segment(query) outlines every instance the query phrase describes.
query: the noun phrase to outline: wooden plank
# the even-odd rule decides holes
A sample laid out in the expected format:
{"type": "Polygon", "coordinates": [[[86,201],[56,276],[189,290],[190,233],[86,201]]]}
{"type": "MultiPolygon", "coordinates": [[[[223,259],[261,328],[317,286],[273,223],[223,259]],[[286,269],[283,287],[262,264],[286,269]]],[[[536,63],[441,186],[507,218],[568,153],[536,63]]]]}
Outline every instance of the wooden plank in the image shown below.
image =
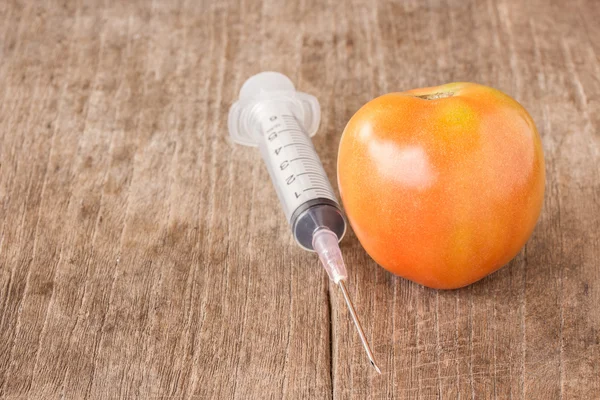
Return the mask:
{"type": "Polygon", "coordinates": [[[11,0],[0,4],[0,258],[0,398],[199,398],[452,399],[459,398],[572,399],[595,398],[600,391],[600,298],[598,262],[600,255],[600,110],[598,1],[579,0],[568,7],[551,1],[443,0],[386,2],[254,1],[197,2],[189,0],[40,2],[11,0]],[[227,112],[245,78],[263,70],[277,70],[290,76],[299,90],[316,95],[322,106],[321,128],[313,141],[335,188],[337,146],[346,122],[360,106],[378,94],[466,79],[497,87],[519,100],[531,113],[543,139],[547,172],[547,192],[540,222],[524,250],[506,267],[470,287],[454,291],[432,291],[383,271],[368,257],[350,230],[341,245],[350,271],[349,289],[383,372],[379,377],[370,367],[337,287],[330,284],[314,256],[296,247],[257,150],[232,144],[227,137],[227,112]]]}
{"type": "MultiPolygon", "coordinates": [[[[8,88],[5,99],[9,100],[14,96],[24,100],[16,102],[20,107],[2,109],[8,114],[4,120],[11,121],[5,126],[8,131],[3,137],[2,177],[12,183],[3,194],[5,208],[0,265],[7,280],[2,282],[2,316],[2,373],[0,377],[0,392],[25,391],[32,385],[37,359],[41,351],[40,339],[47,320],[47,313],[54,287],[53,279],[60,252],[57,240],[64,231],[57,225],[50,225],[50,235],[40,235],[45,225],[44,203],[48,190],[47,179],[51,171],[50,159],[56,130],[54,124],[59,107],[62,85],[56,79],[66,78],[67,71],[61,68],[55,76],[47,72],[65,64],[68,59],[70,43],[67,35],[76,27],[72,20],[67,22],[65,32],[56,31],[48,32],[47,42],[40,43],[41,32],[48,30],[49,22],[34,16],[46,13],[48,5],[28,4],[22,8],[23,18],[12,28],[18,31],[13,48],[14,60],[7,69],[12,72],[7,76],[8,88]],[[35,22],[39,31],[28,29],[28,21],[35,22]],[[57,46],[49,46],[49,43],[61,43],[57,46]]],[[[64,208],[70,192],[63,184],[62,196],[54,197],[57,216],[64,208]]]]}

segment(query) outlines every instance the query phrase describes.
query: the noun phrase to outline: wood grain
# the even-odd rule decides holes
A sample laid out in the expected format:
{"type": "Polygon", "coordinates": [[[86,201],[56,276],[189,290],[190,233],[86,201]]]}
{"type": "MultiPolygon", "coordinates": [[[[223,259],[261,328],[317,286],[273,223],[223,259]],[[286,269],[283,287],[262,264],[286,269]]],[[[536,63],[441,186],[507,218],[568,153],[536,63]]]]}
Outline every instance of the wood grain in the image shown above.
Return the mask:
{"type": "Polygon", "coordinates": [[[593,1],[508,0],[350,1],[228,1],[7,0],[0,3],[0,399],[113,398],[178,399],[465,399],[594,399],[600,394],[600,95],[600,3],[593,1]],[[321,129],[314,141],[330,179],[335,182],[337,145],[346,121],[363,104],[379,94],[454,81],[473,81],[499,88],[516,98],[530,111],[542,135],[547,167],[547,190],[542,216],[531,240],[507,267],[470,287],[455,291],[433,291],[389,274],[372,262],[351,231],[341,244],[351,272],[349,287],[384,374],[379,377],[372,372],[337,289],[329,284],[315,257],[296,247],[257,151],[228,142],[226,115],[244,79],[263,70],[277,70],[290,76],[299,89],[319,97],[322,109],[321,129]]]}

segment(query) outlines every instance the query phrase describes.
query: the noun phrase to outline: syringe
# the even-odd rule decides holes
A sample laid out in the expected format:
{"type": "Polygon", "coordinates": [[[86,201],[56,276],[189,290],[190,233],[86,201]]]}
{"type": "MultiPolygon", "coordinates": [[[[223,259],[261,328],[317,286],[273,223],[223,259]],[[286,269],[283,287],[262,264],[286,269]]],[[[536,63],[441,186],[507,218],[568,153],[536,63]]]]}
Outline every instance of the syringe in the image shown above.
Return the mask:
{"type": "Polygon", "coordinates": [[[316,133],[320,119],[320,107],[316,98],[308,94],[297,92],[290,79],[278,72],[263,72],[249,78],[241,88],[238,101],[233,104],[229,112],[228,125],[230,136],[235,143],[251,146],[258,146],[297,243],[304,249],[316,252],[330,279],[340,287],[352,318],[371,364],[380,373],[344,282],[347,278],[347,272],[338,243],[346,232],[346,222],[332,188],[310,138],[316,133]]]}

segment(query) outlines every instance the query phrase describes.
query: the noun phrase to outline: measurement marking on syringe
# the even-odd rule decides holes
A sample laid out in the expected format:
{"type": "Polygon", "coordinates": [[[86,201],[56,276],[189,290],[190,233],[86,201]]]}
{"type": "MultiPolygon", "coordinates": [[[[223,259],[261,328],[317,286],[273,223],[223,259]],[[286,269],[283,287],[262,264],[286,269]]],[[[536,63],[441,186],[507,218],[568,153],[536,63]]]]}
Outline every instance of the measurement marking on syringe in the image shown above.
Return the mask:
{"type": "MultiPolygon", "coordinates": [[[[311,147],[305,146],[296,150],[299,152],[307,152],[311,154],[313,154],[315,153],[313,148],[311,147]]],[[[296,144],[298,144],[297,141],[296,144]]]]}
{"type": "Polygon", "coordinates": [[[301,160],[302,166],[303,166],[305,171],[314,172],[318,174],[322,174],[322,172],[317,167],[313,166],[312,162],[309,160],[311,159],[301,160]]]}
{"type": "Polygon", "coordinates": [[[295,175],[297,176],[306,175],[311,175],[320,177],[320,175],[318,175],[312,172],[304,172],[299,174],[295,175]]]}
{"type": "Polygon", "coordinates": [[[310,180],[310,183],[313,185],[321,187],[324,189],[325,189],[329,190],[328,183],[329,182],[323,181],[310,180]]]}
{"type": "Polygon", "coordinates": [[[295,157],[297,158],[290,159],[290,162],[298,160],[315,160],[315,158],[313,157],[295,157]]]}
{"type": "Polygon", "coordinates": [[[299,140],[303,137],[299,136],[297,137],[292,137],[288,139],[292,139],[288,142],[291,143],[301,145],[306,145],[304,146],[309,147],[312,149],[313,147],[305,142],[304,140],[299,140]]]}
{"type": "Polygon", "coordinates": [[[310,166],[315,165],[313,164],[318,163],[318,159],[313,156],[309,154],[296,154],[298,157],[306,160],[309,160],[309,162],[307,162],[305,161],[304,163],[310,166]]]}
{"type": "Polygon", "coordinates": [[[295,175],[299,177],[303,175],[309,175],[303,179],[308,179],[309,183],[310,182],[324,183],[326,186],[330,183],[325,179],[323,179],[320,175],[315,173],[316,172],[309,171],[307,172],[303,172],[295,175]]]}
{"type": "Polygon", "coordinates": [[[305,160],[309,160],[308,161],[304,161],[305,164],[310,166],[314,165],[314,163],[318,162],[318,159],[317,159],[313,156],[310,154],[303,154],[299,153],[301,154],[295,154],[298,156],[297,159],[305,160]]]}
{"type": "Polygon", "coordinates": [[[316,179],[322,179],[322,180],[327,182],[327,180],[325,177],[321,176],[321,174],[315,171],[308,171],[307,169],[307,172],[303,172],[299,174],[295,175],[297,176],[306,175],[311,175],[311,178],[316,179]]]}
{"type": "Polygon", "coordinates": [[[324,182],[329,182],[319,174],[312,172],[308,171],[310,172],[303,172],[295,175],[298,177],[304,175],[309,175],[309,176],[311,180],[318,179],[322,180],[324,182]]]}
{"type": "Polygon", "coordinates": [[[308,147],[312,149],[314,147],[310,145],[302,142],[292,142],[290,143],[285,145],[282,147],[295,146],[293,145],[300,146],[300,145],[308,147]]]}
{"type": "Polygon", "coordinates": [[[328,182],[323,180],[321,180],[309,179],[309,183],[311,184],[320,186],[323,185],[323,187],[328,188],[328,182]]]}
{"type": "Polygon", "coordinates": [[[310,180],[320,180],[323,182],[328,183],[328,180],[325,178],[320,176],[320,175],[319,171],[305,169],[305,172],[306,170],[308,174],[311,174],[310,180]]]}
{"type": "Polygon", "coordinates": [[[305,191],[304,192],[310,191],[314,191],[317,195],[320,195],[324,197],[329,197],[330,195],[328,191],[323,189],[313,188],[307,188],[303,190],[305,191]]]}
{"type": "Polygon", "coordinates": [[[326,195],[323,197],[328,197],[327,194],[330,193],[328,190],[321,188],[314,187],[304,190],[307,191],[312,191],[316,193],[317,194],[322,194],[326,195]]]}
{"type": "Polygon", "coordinates": [[[330,190],[330,189],[325,181],[320,181],[310,180],[310,182],[313,186],[322,188],[322,189],[326,190],[330,190]]]}
{"type": "Polygon", "coordinates": [[[307,172],[313,172],[317,175],[321,176],[322,172],[323,173],[321,169],[314,165],[309,163],[303,162],[304,167],[307,172]]]}
{"type": "Polygon", "coordinates": [[[310,151],[313,149],[301,148],[300,150],[300,148],[295,151],[300,155],[309,155],[316,159],[316,155],[314,155],[314,151],[310,151]]]}
{"type": "Polygon", "coordinates": [[[301,133],[304,137],[305,133],[301,129],[297,128],[288,128],[290,129],[285,129],[277,131],[277,133],[282,134],[280,133],[287,132],[296,132],[301,133]]]}
{"type": "Polygon", "coordinates": [[[314,185],[308,188],[304,189],[304,191],[315,190],[315,191],[319,191],[321,190],[325,192],[329,192],[327,188],[320,186],[314,185]]]}
{"type": "MultiPolygon", "coordinates": [[[[312,153],[314,151],[314,147],[313,147],[308,143],[307,143],[303,140],[298,140],[301,138],[290,138],[290,140],[286,142],[290,144],[292,144],[303,145],[311,150],[312,153]]],[[[304,151],[306,151],[305,149],[304,151]]]]}
{"type": "Polygon", "coordinates": [[[309,173],[314,175],[310,177],[310,180],[314,182],[317,181],[317,182],[321,182],[327,185],[328,183],[327,179],[325,179],[322,177],[317,177],[317,175],[316,175],[312,173],[309,173]]]}

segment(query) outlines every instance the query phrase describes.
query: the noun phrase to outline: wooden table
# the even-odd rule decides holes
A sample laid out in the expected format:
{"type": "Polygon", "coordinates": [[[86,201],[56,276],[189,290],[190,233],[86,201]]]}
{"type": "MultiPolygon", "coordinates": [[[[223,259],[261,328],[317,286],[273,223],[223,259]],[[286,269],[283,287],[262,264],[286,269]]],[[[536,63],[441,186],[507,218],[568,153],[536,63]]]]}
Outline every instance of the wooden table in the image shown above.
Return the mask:
{"type": "Polygon", "coordinates": [[[0,2],[0,399],[117,398],[166,399],[410,399],[600,399],[600,239],[600,1],[472,0],[378,2],[368,1],[231,1],[9,0],[0,2]],[[349,287],[384,374],[378,377],[369,366],[337,288],[330,285],[315,256],[296,247],[257,150],[233,145],[228,139],[226,115],[245,78],[265,69],[289,74],[299,89],[319,97],[322,109],[321,131],[313,140],[333,183],[338,141],[347,120],[363,104],[379,94],[467,79],[496,87],[518,99],[532,113],[543,139],[547,168],[547,188],[543,213],[531,241],[507,267],[468,288],[454,291],[432,291],[385,272],[368,257],[351,231],[342,243],[351,273],[349,287]]]}

